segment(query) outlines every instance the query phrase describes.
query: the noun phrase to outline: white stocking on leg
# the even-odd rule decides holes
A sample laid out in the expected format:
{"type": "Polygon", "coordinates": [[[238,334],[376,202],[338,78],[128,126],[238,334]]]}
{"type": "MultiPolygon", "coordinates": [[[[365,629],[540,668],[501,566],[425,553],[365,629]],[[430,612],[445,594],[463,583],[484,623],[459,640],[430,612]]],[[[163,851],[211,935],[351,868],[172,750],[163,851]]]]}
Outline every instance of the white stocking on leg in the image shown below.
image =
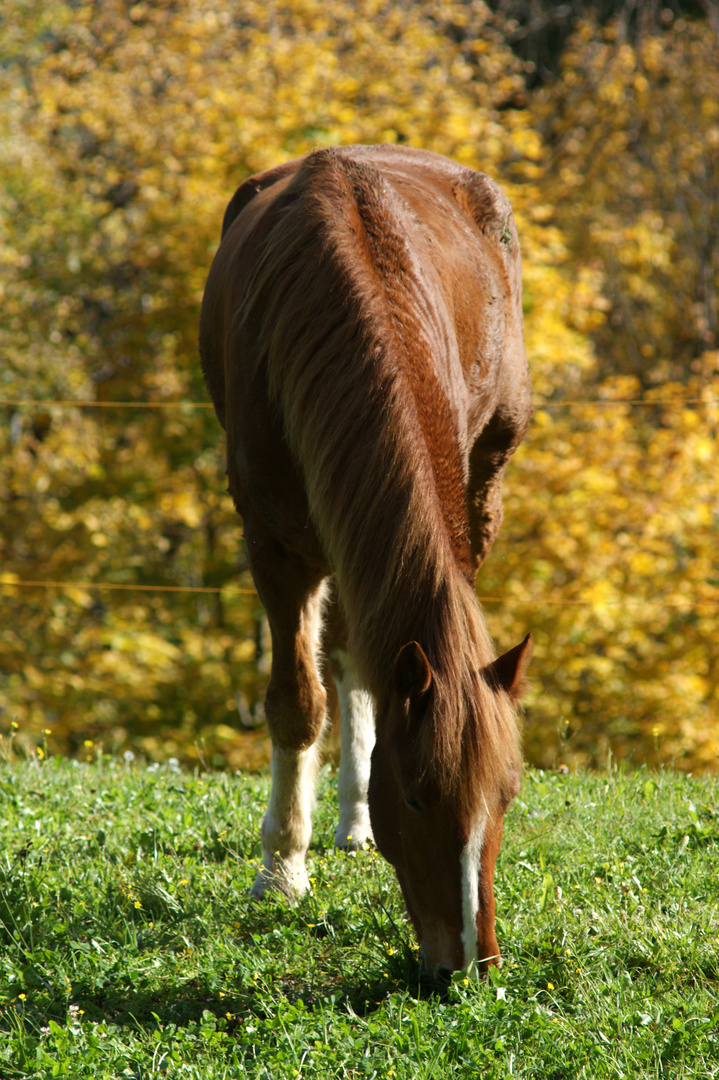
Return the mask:
{"type": "Polygon", "coordinates": [[[305,863],[305,858],[312,831],[311,816],[319,757],[315,744],[307,750],[295,751],[274,747],[272,754],[272,790],[262,829],[263,862],[250,894],[260,898],[268,888],[273,888],[292,896],[302,896],[310,887],[305,863]]]}
{"type": "Polygon", "coordinates": [[[370,759],[375,740],[374,703],[370,694],[360,686],[352,659],[346,652],[335,651],[332,655],[332,672],[337,687],[340,705],[341,751],[338,779],[338,794],[340,818],[335,835],[335,846],[354,851],[372,838],[367,799],[370,770],[370,759]]]}

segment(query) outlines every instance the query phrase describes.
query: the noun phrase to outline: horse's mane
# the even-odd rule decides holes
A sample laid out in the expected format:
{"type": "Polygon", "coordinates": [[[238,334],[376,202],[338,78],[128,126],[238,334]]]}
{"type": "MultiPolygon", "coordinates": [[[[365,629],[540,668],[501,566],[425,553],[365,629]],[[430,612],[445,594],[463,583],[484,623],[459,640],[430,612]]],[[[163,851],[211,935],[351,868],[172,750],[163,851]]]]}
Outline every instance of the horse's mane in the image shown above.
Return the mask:
{"type": "Polygon", "coordinates": [[[444,719],[424,732],[426,765],[447,785],[470,784],[467,797],[520,758],[512,709],[480,674],[495,655],[474,593],[462,459],[449,404],[430,359],[446,344],[447,325],[441,296],[404,237],[418,231],[416,217],[394,187],[372,165],[336,150],[311,154],[267,213],[275,215],[237,317],[238,352],[245,362],[265,371],[269,395],[280,411],[287,440],[303,471],[313,522],[335,573],[350,633],[350,645],[369,688],[379,696],[391,686],[395,657],[410,638],[420,642],[434,673],[435,714],[444,719]]]}

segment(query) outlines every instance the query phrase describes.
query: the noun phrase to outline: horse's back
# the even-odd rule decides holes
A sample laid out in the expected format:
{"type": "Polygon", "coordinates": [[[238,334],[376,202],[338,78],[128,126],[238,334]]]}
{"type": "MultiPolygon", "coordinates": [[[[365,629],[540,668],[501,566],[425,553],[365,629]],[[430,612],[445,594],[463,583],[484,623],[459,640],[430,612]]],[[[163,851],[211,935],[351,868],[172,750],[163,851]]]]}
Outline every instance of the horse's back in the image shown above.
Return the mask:
{"type": "MultiPolygon", "coordinates": [[[[522,335],[519,247],[508,201],[491,179],[432,153],[396,146],[356,146],[314,153],[250,178],[236,191],[225,213],[222,241],[210,271],[203,302],[200,341],[203,369],[218,414],[238,459],[236,486],[250,482],[251,460],[273,468],[281,486],[282,477],[294,469],[293,482],[302,483],[294,455],[287,450],[286,427],[266,387],[285,378],[287,371],[259,370],[269,349],[263,338],[278,338],[277,327],[289,327],[287,348],[290,353],[293,323],[312,316],[315,337],[330,333],[345,309],[365,307],[368,324],[379,319],[378,308],[385,307],[398,335],[406,336],[426,374],[414,372],[420,397],[423,383],[431,383],[433,399],[424,410],[430,422],[439,408],[462,462],[463,483],[468,483],[470,447],[498,408],[528,414],[528,384],[522,335]],[[241,344],[237,329],[253,302],[255,309],[272,307],[270,318],[255,318],[254,340],[248,349],[248,319],[241,344]],[[340,267],[355,284],[340,286],[336,267],[322,273],[328,244],[340,251],[340,267]],[[275,252],[264,286],[267,301],[257,304],[258,268],[267,270],[269,248],[275,252]]],[[[306,513],[302,498],[295,507],[299,515],[306,513]]]]}
{"type": "MultiPolygon", "coordinates": [[[[407,244],[433,278],[433,288],[442,294],[460,346],[463,375],[474,397],[488,396],[495,382],[522,364],[520,262],[510,206],[499,187],[486,176],[428,151],[391,145],[355,146],[307,155],[251,177],[243,183],[229,202],[223,221],[223,239],[212,266],[206,287],[201,324],[201,353],[208,384],[222,423],[225,419],[225,369],[228,361],[237,363],[237,357],[227,357],[234,321],[264,241],[273,229],[283,228],[283,215],[271,212],[291,184],[298,196],[326,183],[324,171],[311,165],[334,154],[335,159],[378,172],[387,189],[396,192],[407,211],[401,221],[407,244]],[[507,331],[519,359],[515,361],[507,347],[507,331]]],[[[329,204],[329,212],[341,216],[346,208],[329,204]]],[[[481,426],[481,415],[470,422],[470,428],[481,426]]],[[[309,264],[305,271],[310,279],[314,270],[309,264]]]]}

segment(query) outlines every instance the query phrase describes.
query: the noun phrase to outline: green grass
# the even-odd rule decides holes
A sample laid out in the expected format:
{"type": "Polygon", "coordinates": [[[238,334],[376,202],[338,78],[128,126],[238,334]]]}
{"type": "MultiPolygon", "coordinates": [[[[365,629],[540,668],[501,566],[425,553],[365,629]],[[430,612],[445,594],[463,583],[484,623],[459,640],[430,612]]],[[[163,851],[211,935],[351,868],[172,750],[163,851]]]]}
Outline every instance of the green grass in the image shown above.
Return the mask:
{"type": "Polygon", "coordinates": [[[332,778],[323,772],[311,861],[314,894],[294,906],[279,897],[256,905],[247,900],[259,853],[258,832],[268,789],[267,777],[192,774],[105,759],[93,764],[30,760],[0,767],[0,1077],[140,1078],[407,1078],[425,1080],[459,1076],[565,1078],[719,1076],[719,784],[668,772],[591,775],[529,773],[510,812],[497,876],[498,934],[506,963],[482,983],[457,974],[443,996],[425,988],[392,871],[374,851],[345,856],[330,848],[336,812],[332,778]]]}

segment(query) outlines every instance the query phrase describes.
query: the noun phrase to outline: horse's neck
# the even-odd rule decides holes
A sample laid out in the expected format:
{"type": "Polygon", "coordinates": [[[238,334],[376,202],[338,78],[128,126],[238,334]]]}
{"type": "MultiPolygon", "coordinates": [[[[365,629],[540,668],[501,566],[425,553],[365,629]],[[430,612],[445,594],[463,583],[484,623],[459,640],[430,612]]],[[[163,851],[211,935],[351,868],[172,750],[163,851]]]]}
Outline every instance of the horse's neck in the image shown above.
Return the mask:
{"type": "Polygon", "coordinates": [[[367,609],[359,613],[352,628],[356,639],[356,649],[362,667],[367,671],[371,688],[377,693],[385,692],[391,682],[398,653],[409,642],[418,642],[429,659],[435,679],[440,683],[458,681],[460,671],[469,665],[479,667],[492,660],[492,647],[474,594],[459,565],[447,565],[446,551],[442,566],[430,560],[415,568],[409,558],[403,578],[367,609]]]}

